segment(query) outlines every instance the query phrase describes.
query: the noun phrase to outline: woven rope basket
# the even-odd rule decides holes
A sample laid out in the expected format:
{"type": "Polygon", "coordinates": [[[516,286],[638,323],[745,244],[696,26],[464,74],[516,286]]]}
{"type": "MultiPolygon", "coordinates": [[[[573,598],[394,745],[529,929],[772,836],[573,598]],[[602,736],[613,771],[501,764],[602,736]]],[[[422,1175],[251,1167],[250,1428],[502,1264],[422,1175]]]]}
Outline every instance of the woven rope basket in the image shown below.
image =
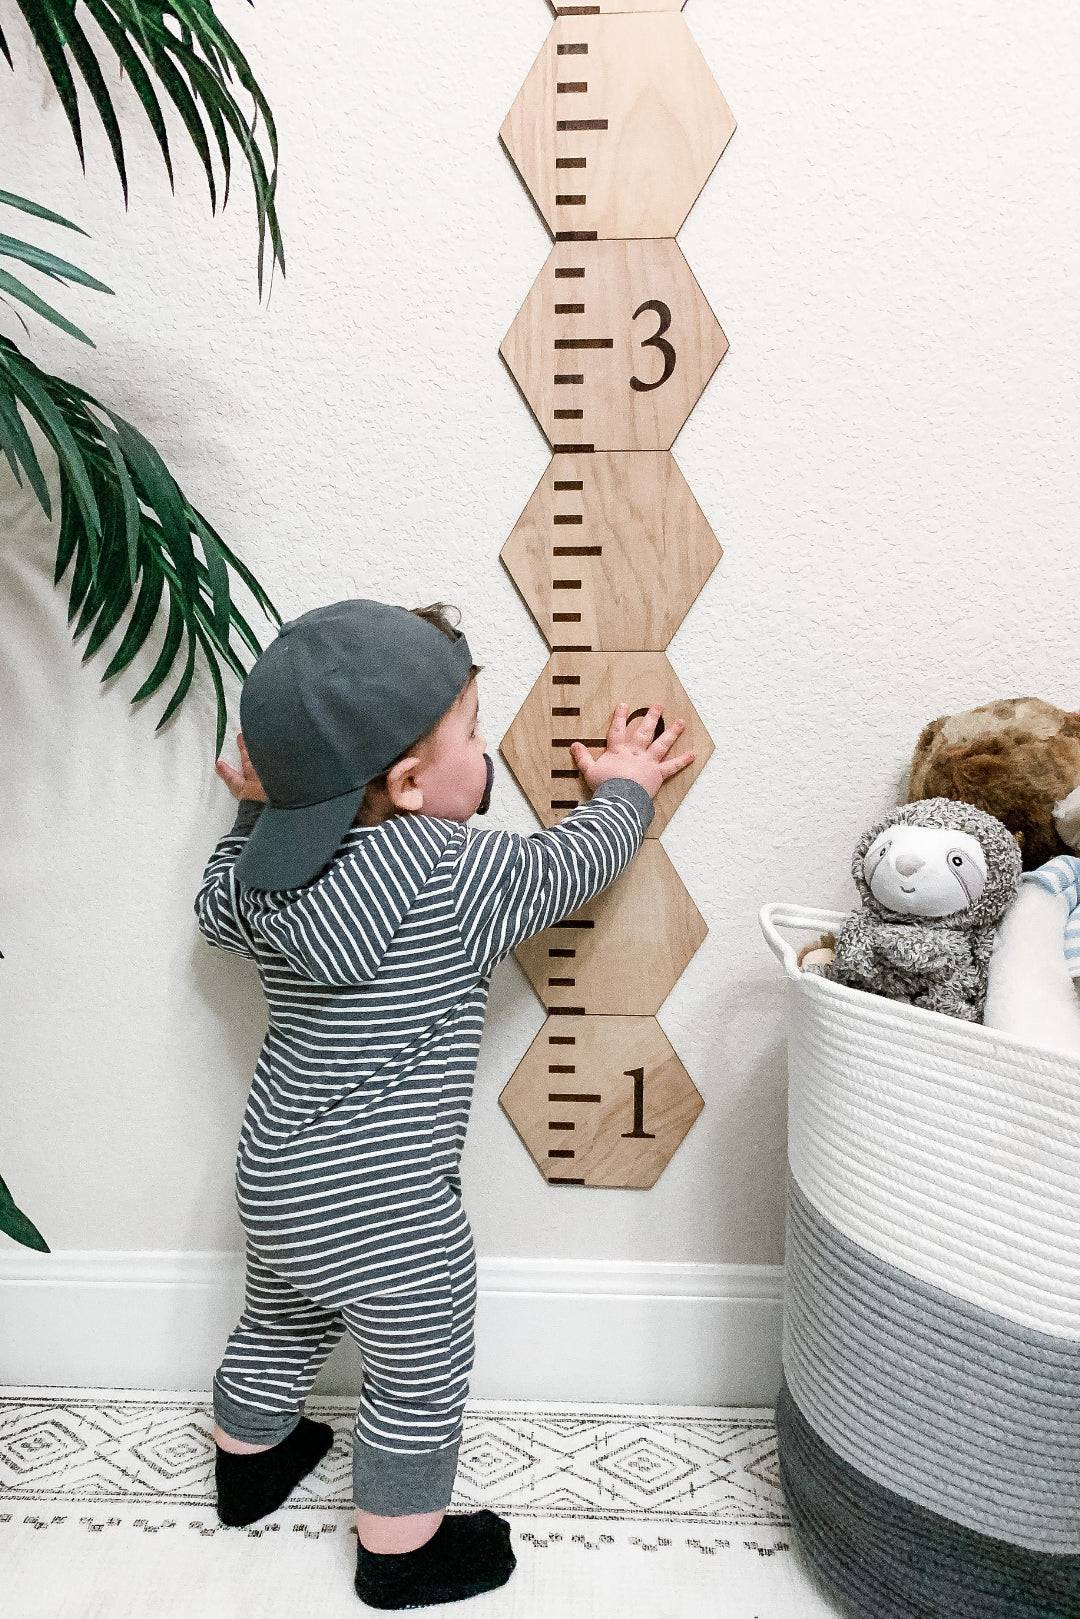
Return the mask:
{"type": "Polygon", "coordinates": [[[761,928],[789,978],[789,1157],[783,1382],[777,1410],[781,1475],[799,1542],[846,1613],[872,1619],[1080,1619],[1080,1063],[1005,1035],[801,973],[786,933],[836,930],[845,919],[837,914],[774,906],[762,911],[761,928]]]}

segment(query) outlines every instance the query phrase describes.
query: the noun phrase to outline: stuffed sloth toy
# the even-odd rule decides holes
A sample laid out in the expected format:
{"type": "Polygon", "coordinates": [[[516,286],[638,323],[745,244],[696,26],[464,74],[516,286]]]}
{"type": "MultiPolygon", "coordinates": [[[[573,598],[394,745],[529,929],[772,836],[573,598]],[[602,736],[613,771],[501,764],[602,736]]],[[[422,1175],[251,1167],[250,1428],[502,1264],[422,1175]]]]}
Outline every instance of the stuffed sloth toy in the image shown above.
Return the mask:
{"type": "Polygon", "coordinates": [[[1001,821],[974,806],[934,797],[904,805],[864,835],[855,852],[851,869],[864,906],[849,917],[836,942],[833,960],[819,965],[805,960],[806,967],[836,982],[973,1022],[982,1021],[996,926],[1018,890],[1022,862],[1017,841],[1001,821]]]}

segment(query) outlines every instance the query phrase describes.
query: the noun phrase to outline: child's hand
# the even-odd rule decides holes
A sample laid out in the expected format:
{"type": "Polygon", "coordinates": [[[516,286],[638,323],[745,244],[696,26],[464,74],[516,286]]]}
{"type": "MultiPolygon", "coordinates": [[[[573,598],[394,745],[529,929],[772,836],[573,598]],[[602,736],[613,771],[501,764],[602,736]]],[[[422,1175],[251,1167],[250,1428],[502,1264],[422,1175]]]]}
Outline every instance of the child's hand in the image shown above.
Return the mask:
{"type": "Polygon", "coordinates": [[[663,711],[661,705],[653,704],[632,731],[627,729],[627,704],[619,704],[613,714],[606,740],[605,750],[595,759],[585,744],[575,741],[570,748],[574,762],[592,792],[603,782],[617,776],[637,781],[654,798],[663,782],[688,766],[696,756],[692,750],[668,759],[668,752],[685,727],[681,720],[671,721],[659,736],[653,736],[663,711]]]}
{"type": "Polygon", "coordinates": [[[220,758],[216,764],[216,772],[226,784],[233,796],[239,800],[252,800],[267,802],[267,796],[251,762],[242,733],[237,733],[237,739],[242,769],[238,771],[220,758]]]}

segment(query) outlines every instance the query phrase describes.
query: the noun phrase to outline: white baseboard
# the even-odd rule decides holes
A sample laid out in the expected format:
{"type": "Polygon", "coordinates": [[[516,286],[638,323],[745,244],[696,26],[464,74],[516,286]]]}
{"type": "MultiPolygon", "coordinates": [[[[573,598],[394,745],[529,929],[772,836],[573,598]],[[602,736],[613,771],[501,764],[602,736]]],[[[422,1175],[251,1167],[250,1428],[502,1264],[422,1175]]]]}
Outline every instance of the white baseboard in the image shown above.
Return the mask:
{"type": "MultiPolygon", "coordinates": [[[[476,1398],[751,1406],[772,1404],[780,1383],[782,1267],[489,1258],[480,1262],[477,1360],[471,1391],[476,1398]]],[[[0,1254],[0,1383],[180,1389],[207,1388],[242,1303],[242,1256],[233,1252],[58,1251],[42,1255],[21,1249],[0,1254]]],[[[336,1349],[315,1382],[318,1393],[352,1394],[358,1389],[361,1362],[348,1340],[336,1349]]]]}

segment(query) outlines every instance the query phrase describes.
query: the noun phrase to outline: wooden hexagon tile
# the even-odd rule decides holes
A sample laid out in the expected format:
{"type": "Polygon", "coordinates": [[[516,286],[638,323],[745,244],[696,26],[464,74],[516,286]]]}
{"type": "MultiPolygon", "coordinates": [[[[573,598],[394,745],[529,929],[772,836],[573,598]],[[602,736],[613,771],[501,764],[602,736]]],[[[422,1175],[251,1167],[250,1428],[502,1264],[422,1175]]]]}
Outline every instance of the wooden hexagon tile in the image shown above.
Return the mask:
{"type": "Polygon", "coordinates": [[[502,343],[501,353],[556,454],[605,450],[668,450],[727,350],[728,342],[677,244],[671,240],[557,242],[502,343]]]}
{"type": "MultiPolygon", "coordinates": [[[[617,702],[626,702],[631,717],[642,715],[652,702],[662,703],[665,712],[687,722],[678,747],[695,751],[694,762],[666,783],[658,794],[648,837],[659,837],[713,753],[713,743],[665,654],[656,652],[580,653],[553,652],[502,741],[501,752],[542,824],[551,826],[589,797],[569,752],[570,743],[579,739],[595,750],[603,749],[609,722],[617,702]]],[[[633,881],[633,868],[619,882],[633,881]]]]}
{"type": "Polygon", "coordinates": [[[548,1183],[615,1188],[648,1188],[654,1184],[703,1108],[702,1098],[656,1020],[650,1017],[549,1016],[502,1093],[501,1105],[548,1183]]]}
{"type": "Polygon", "coordinates": [[[561,455],[551,461],[503,549],[502,560],[552,650],[575,651],[665,648],[722,555],[721,549],[673,457],[667,453],[561,455]]]}
{"type": "Polygon", "coordinates": [[[620,16],[561,14],[544,44],[499,133],[552,234],[590,232],[602,238],[674,238],[735,129],[731,113],[683,18],[673,9],[664,15],[653,5],[630,17],[624,4],[620,16]]]}
{"type": "Polygon", "coordinates": [[[648,839],[635,857],[632,882],[617,882],[562,922],[520,945],[514,953],[541,1001],[551,1011],[647,1016],[656,1012],[706,936],[705,923],[661,844],[648,839]]]}
{"type": "Polygon", "coordinates": [[[684,9],[687,0],[593,0],[589,3],[563,3],[559,0],[549,0],[552,9],[558,18],[618,13],[654,12],[658,13],[679,12],[684,9]]]}
{"type": "Polygon", "coordinates": [[[575,739],[601,750],[615,704],[626,702],[633,717],[655,701],[687,724],[679,745],[695,750],[694,764],[662,786],[647,839],[628,871],[592,903],[517,949],[517,958],[549,1014],[502,1093],[501,1104],[549,1185],[652,1187],[702,1109],[703,1100],[653,1015],[705,937],[705,923],[658,840],[713,751],[713,743],[664,652],[721,557],[720,547],[669,450],[727,350],[727,338],[674,238],[735,128],[733,117],[681,15],[683,0],[595,0],[590,4],[553,4],[557,19],[503,124],[500,136],[554,238],[553,248],[501,345],[501,353],[554,455],[503,549],[502,559],[552,652],[502,742],[500,750],[544,826],[554,825],[588,796],[568,749],[575,739]]]}

